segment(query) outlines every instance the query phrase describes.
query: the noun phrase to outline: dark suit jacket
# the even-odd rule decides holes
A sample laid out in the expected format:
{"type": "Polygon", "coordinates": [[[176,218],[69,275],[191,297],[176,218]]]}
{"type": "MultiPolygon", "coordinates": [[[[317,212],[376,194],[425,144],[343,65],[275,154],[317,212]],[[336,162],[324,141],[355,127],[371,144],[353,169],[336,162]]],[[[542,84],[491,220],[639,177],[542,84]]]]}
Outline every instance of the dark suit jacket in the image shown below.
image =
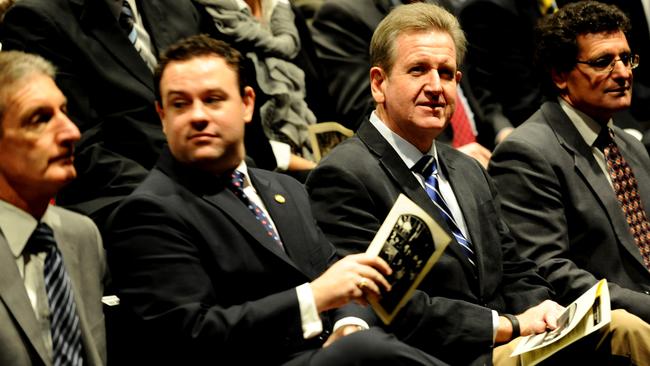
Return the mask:
{"type": "MultiPolygon", "coordinates": [[[[518,128],[496,149],[490,164],[490,173],[495,180],[502,196],[505,217],[523,255],[536,261],[542,274],[552,283],[562,303],[568,304],[602,278],[608,278],[613,308],[623,308],[649,322],[650,318],[650,274],[644,266],[639,250],[635,244],[619,203],[606,177],[594,158],[591,150],[557,102],[547,102],[531,118],[518,128]]],[[[618,128],[614,128],[618,145],[637,178],[642,201],[647,208],[650,204],[650,157],[640,142],[618,128]]]]}
{"type": "MultiPolygon", "coordinates": [[[[517,313],[548,298],[551,293],[544,280],[536,274],[534,263],[522,259],[514,252],[514,243],[501,219],[500,208],[490,179],[477,161],[443,144],[437,144],[440,167],[449,179],[462,211],[477,255],[477,270],[476,275],[456,241],[452,242],[421,284],[413,299],[401,312],[393,330],[409,342],[451,364],[490,363],[493,329],[490,308],[500,312],[517,313]]],[[[310,175],[307,182],[314,214],[320,226],[341,254],[365,251],[399,194],[403,193],[426,211],[450,233],[436,208],[424,189],[394,150],[367,120],[359,129],[356,135],[337,146],[310,175]]]]}
{"type": "MultiPolygon", "coordinates": [[[[101,300],[106,269],[101,238],[95,225],[87,218],[53,205],[49,209],[59,223],[51,225],[57,245],[62,254],[66,270],[71,280],[80,322],[81,334],[85,356],[85,365],[105,365],[107,357],[104,317],[101,300]]],[[[4,236],[0,233],[0,364],[16,366],[51,365],[51,361],[47,358],[44,341],[40,335],[41,331],[13,255],[4,236]]]]}
{"type": "MultiPolygon", "coordinates": [[[[154,164],[164,143],[164,138],[154,106],[154,88],[152,74],[128,39],[111,13],[105,0],[26,0],[19,2],[7,13],[3,23],[0,38],[5,50],[17,49],[42,55],[58,68],[56,82],[68,99],[68,112],[82,132],[82,140],[79,144],[75,163],[80,176],[57,197],[57,203],[88,214],[100,223],[117,201],[134,189],[154,164]]],[[[138,8],[155,47],[154,55],[181,38],[201,32],[201,15],[190,1],[166,0],[137,0],[138,8]]]]}
{"type": "Polygon", "coordinates": [[[138,189],[125,199],[111,217],[107,239],[108,256],[116,287],[124,305],[134,311],[136,320],[129,331],[140,329],[144,334],[137,344],[149,364],[152,356],[165,364],[215,363],[215,356],[220,360],[237,360],[241,365],[277,364],[287,360],[292,353],[302,350],[319,348],[335,320],[355,309],[362,315],[365,309],[352,306],[323,317],[325,334],[311,340],[303,340],[299,305],[294,287],[310,281],[320,275],[335,258],[335,250],[315,224],[309,208],[309,201],[302,185],[288,176],[253,168],[249,169],[250,178],[268,210],[282,239],[286,253],[267,235],[266,231],[246,206],[218,178],[180,166],[166,150],[158,163],[138,189]]]}

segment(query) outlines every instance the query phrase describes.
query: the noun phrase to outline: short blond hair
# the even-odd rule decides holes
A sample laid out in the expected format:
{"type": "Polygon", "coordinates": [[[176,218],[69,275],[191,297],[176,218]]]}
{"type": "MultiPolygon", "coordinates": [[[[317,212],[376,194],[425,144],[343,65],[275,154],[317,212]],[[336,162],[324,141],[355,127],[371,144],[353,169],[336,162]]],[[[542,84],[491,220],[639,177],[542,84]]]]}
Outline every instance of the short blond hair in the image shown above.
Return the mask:
{"type": "Polygon", "coordinates": [[[441,31],[449,34],[455,45],[457,67],[461,64],[467,48],[466,38],[456,17],[440,6],[426,3],[414,3],[395,7],[380,23],[376,29],[371,40],[370,49],[371,66],[379,66],[389,74],[395,62],[395,41],[401,34],[425,31],[441,31]]]}

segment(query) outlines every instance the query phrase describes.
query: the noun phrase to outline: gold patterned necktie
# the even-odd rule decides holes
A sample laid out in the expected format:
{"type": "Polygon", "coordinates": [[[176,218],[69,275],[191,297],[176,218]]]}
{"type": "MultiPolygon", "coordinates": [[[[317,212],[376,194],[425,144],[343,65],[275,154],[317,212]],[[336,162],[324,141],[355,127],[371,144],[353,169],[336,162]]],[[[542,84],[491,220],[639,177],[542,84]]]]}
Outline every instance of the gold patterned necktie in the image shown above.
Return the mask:
{"type": "Polygon", "coordinates": [[[614,140],[614,135],[612,130],[608,128],[604,128],[601,132],[595,144],[603,151],[605,158],[607,167],[617,199],[620,204],[631,233],[644,261],[646,268],[650,271],[650,222],[649,222],[639,194],[637,181],[629,165],[622,155],[619,148],[614,140]]]}

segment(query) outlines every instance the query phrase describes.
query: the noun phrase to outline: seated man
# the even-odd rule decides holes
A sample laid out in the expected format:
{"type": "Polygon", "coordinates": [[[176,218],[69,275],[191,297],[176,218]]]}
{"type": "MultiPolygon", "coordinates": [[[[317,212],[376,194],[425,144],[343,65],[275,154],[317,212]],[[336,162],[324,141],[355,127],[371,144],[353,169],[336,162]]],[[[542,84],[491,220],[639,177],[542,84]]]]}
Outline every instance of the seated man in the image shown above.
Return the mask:
{"type": "Polygon", "coordinates": [[[383,275],[390,273],[390,268],[379,258],[366,255],[349,256],[333,264],[335,252],[313,221],[307,196],[299,182],[285,175],[247,167],[244,161],[244,125],[251,120],[255,95],[241,78],[241,55],[228,45],[205,36],[195,36],[179,42],[165,52],[155,74],[158,93],[157,107],[169,145],[152,171],[139,188],[124,200],[111,216],[107,238],[109,260],[117,290],[125,306],[133,310],[136,319],[132,330],[143,332],[136,347],[146,363],[183,364],[225,363],[248,365],[428,365],[441,364],[436,359],[395,339],[377,328],[361,331],[369,325],[358,316],[367,316],[365,309],[347,303],[363,300],[364,292],[371,295],[389,287],[383,275]]]}
{"type": "MultiPolygon", "coordinates": [[[[397,336],[451,364],[490,364],[493,360],[493,347],[510,341],[520,335],[529,335],[555,328],[563,307],[550,300],[554,292],[537,273],[535,263],[520,257],[514,247],[515,243],[501,217],[499,202],[490,178],[477,161],[435,140],[446,125],[454,108],[457,82],[462,78],[458,68],[465,49],[465,38],[455,17],[438,6],[418,3],[396,7],[378,26],[371,43],[371,89],[377,106],[370,118],[362,124],[356,135],[337,146],[310,175],[307,182],[314,214],[326,234],[342,254],[365,251],[400,193],[405,194],[429,214],[454,238],[391,327],[397,336]]],[[[582,350],[609,362],[612,355],[638,362],[650,360],[650,326],[625,311],[615,311],[612,315],[614,324],[631,323],[634,328],[618,327],[616,332],[602,332],[570,351],[569,358],[582,350]]],[[[494,349],[494,362],[498,365],[516,363],[516,358],[508,358],[515,341],[494,349]]]]}
{"type": "Polygon", "coordinates": [[[104,365],[107,359],[104,320],[101,301],[105,271],[104,253],[98,229],[89,218],[49,204],[52,197],[76,176],[73,160],[73,144],[80,139],[80,131],[66,115],[66,99],[54,82],[55,67],[41,57],[16,51],[0,52],[0,365],[24,366],[33,365],[104,365]]]}
{"type": "Polygon", "coordinates": [[[647,239],[650,224],[645,209],[650,203],[650,157],[640,142],[612,124],[612,114],[630,107],[633,75],[632,70],[640,63],[628,44],[629,21],[623,13],[614,6],[591,2],[567,5],[541,23],[539,30],[538,61],[547,73],[546,77],[556,94],[510,136],[496,151],[490,172],[496,182],[504,204],[504,216],[522,254],[538,263],[541,272],[555,288],[560,302],[567,304],[602,278],[608,278],[613,308],[622,308],[650,322],[650,243],[647,239]],[[630,167],[624,183],[620,181],[618,168],[630,167]],[[627,209],[632,205],[639,209],[627,209]]]}

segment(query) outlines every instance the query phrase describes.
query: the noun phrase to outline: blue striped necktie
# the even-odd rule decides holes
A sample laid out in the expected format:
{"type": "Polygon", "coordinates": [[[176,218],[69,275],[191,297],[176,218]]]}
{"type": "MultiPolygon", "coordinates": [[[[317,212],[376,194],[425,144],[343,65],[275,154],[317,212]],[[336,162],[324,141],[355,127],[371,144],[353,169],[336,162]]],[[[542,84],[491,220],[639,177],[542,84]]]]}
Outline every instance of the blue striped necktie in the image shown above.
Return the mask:
{"type": "Polygon", "coordinates": [[[77,313],[71,281],[65,269],[62,256],[56,244],[51,228],[45,223],[40,222],[28,241],[27,246],[32,253],[46,252],[44,267],[45,286],[50,310],[50,323],[53,351],[53,366],[74,365],[83,365],[81,333],[79,318],[77,313]]]}
{"type": "Polygon", "coordinates": [[[417,173],[422,175],[425,179],[425,191],[437,207],[445,220],[454,237],[462,249],[469,262],[475,267],[475,254],[472,248],[472,244],[465,236],[460,229],[456,221],[451,214],[448,206],[439,190],[437,175],[438,174],[436,161],[433,156],[425,155],[413,166],[412,170],[417,173]]]}

